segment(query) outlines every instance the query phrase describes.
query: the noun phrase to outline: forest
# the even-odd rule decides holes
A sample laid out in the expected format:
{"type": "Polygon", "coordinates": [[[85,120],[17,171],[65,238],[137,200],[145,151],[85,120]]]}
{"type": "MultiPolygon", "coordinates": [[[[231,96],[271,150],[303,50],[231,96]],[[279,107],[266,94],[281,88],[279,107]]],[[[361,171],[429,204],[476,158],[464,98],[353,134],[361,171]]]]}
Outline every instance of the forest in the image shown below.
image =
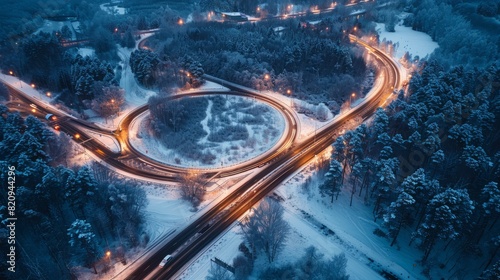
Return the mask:
{"type": "MultiPolygon", "coordinates": [[[[78,166],[70,164],[71,157],[84,154],[81,149],[72,145],[70,137],[63,133],[55,134],[36,118],[32,116],[24,118],[18,113],[10,113],[4,105],[0,105],[0,165],[3,170],[12,170],[8,167],[14,167],[14,182],[11,186],[15,193],[16,241],[17,250],[16,261],[16,273],[8,272],[8,262],[1,262],[1,279],[28,279],[32,277],[39,279],[71,279],[79,275],[78,267],[83,266],[91,269],[93,273],[100,273],[107,270],[112,260],[105,257],[109,251],[113,259],[126,263],[125,252],[131,248],[148,243],[148,237],[143,231],[143,211],[147,203],[145,192],[135,182],[117,177],[114,173],[97,163],[87,166],[78,166]]],[[[0,219],[7,224],[7,218],[11,216],[6,204],[8,188],[1,188],[2,203],[0,207],[0,219]]],[[[7,183],[9,172],[1,172],[0,179],[7,183]]],[[[9,244],[1,241],[0,246],[4,252],[8,252],[9,244]]],[[[2,235],[6,234],[7,229],[2,228],[2,235]]]]}
{"type": "Polygon", "coordinates": [[[371,123],[362,125],[338,138],[333,145],[333,155],[320,190],[323,195],[331,198],[332,208],[343,187],[351,195],[351,203],[353,196],[363,197],[366,204],[373,205],[373,217],[375,221],[382,219],[384,227],[377,235],[388,236],[391,246],[416,246],[422,250],[421,262],[427,267],[423,274],[430,278],[429,271],[437,264],[440,269],[449,269],[455,275],[467,275],[473,271],[498,274],[499,226],[497,222],[500,212],[497,206],[500,201],[500,190],[498,186],[500,175],[500,154],[497,148],[500,143],[500,136],[498,132],[500,112],[500,70],[496,64],[473,70],[458,66],[446,70],[437,62],[432,60],[421,65],[423,69],[413,75],[407,91],[398,91],[396,99],[384,109],[378,109],[371,123]],[[410,237],[403,239],[410,244],[401,244],[400,234],[410,237]],[[464,262],[471,263],[471,266],[459,266],[464,262]]]}
{"type": "Polygon", "coordinates": [[[199,63],[204,72],[231,81],[260,90],[271,90],[285,94],[290,93],[296,97],[316,103],[329,101],[332,110],[344,101],[353,92],[361,91],[360,83],[355,83],[354,80],[364,80],[367,74],[367,67],[360,55],[352,51],[348,39],[341,33],[345,23],[335,21],[331,19],[326,19],[317,25],[306,25],[297,20],[263,22],[258,24],[235,25],[227,23],[193,23],[182,32],[171,34],[166,33],[147,41],[149,47],[162,50],[159,57],[164,57],[166,65],[181,65],[187,52],[190,59],[199,63]],[[334,87],[327,86],[333,84],[339,85],[334,87]],[[281,25],[282,29],[275,29],[281,25]]]}

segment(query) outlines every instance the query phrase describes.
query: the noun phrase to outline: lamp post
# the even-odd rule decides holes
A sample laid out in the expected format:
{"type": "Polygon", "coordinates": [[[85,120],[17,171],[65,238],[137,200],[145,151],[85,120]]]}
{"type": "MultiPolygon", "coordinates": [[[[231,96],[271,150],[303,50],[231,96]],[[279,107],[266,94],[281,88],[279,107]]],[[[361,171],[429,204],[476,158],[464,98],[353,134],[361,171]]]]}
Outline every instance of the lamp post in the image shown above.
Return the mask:
{"type": "Polygon", "coordinates": [[[288,96],[289,94],[290,103],[290,107],[293,108],[293,105],[292,92],[289,88],[287,91],[288,96]]]}
{"type": "Polygon", "coordinates": [[[354,93],[353,92],[350,96],[350,104],[349,102],[350,106],[349,106],[351,109],[352,105],[352,99],[357,95],[354,93]]]}

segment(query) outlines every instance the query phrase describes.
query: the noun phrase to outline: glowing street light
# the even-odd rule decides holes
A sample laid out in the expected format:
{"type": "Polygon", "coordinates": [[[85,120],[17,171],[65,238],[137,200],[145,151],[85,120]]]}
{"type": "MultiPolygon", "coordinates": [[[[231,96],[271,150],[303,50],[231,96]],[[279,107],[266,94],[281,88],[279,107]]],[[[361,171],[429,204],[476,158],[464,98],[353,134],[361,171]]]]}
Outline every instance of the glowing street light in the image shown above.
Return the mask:
{"type": "Polygon", "coordinates": [[[349,105],[351,108],[352,104],[352,99],[357,95],[354,93],[353,92],[350,96],[350,101],[349,105]]]}
{"type": "Polygon", "coordinates": [[[269,80],[270,78],[269,74],[265,74],[264,78],[265,80],[269,80]]]}
{"type": "Polygon", "coordinates": [[[46,95],[47,97],[51,97],[52,93],[51,95],[51,92],[47,92],[46,95]]]}
{"type": "Polygon", "coordinates": [[[32,88],[35,88],[35,84],[33,82],[31,85],[32,88]]]}
{"type": "Polygon", "coordinates": [[[183,25],[184,23],[183,19],[181,17],[178,21],[179,26],[180,25],[183,25]]]}
{"type": "Polygon", "coordinates": [[[76,133],[74,136],[75,139],[79,139],[80,138],[80,134],[76,133]]]}
{"type": "Polygon", "coordinates": [[[288,90],[286,91],[288,95],[290,95],[289,99],[290,97],[290,107],[293,108],[293,102],[292,95],[291,97],[292,91],[290,89],[286,89],[288,90]]]}
{"type": "Polygon", "coordinates": [[[9,74],[12,75],[13,75],[13,71],[9,71],[9,74]]]}

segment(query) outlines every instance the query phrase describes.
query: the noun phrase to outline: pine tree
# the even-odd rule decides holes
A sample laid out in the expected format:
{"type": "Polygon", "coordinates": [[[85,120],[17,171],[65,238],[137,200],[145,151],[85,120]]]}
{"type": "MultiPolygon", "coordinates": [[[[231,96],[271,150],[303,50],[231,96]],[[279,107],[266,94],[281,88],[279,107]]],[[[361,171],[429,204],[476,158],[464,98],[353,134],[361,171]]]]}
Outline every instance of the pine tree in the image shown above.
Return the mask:
{"type": "Polygon", "coordinates": [[[67,234],[70,238],[69,243],[72,247],[76,246],[86,251],[86,261],[87,265],[91,265],[94,269],[94,273],[97,274],[97,271],[95,265],[95,261],[98,255],[98,248],[96,239],[91,226],[86,220],[82,220],[76,219],[67,230],[67,234]]]}
{"type": "Polygon", "coordinates": [[[429,203],[424,221],[417,230],[416,237],[420,239],[422,248],[424,248],[424,253],[423,262],[427,259],[437,240],[440,239],[445,240],[450,239],[454,240],[461,236],[464,229],[468,224],[474,209],[473,203],[465,189],[456,190],[454,189],[446,189],[445,191],[435,196],[429,203]]]}
{"type": "Polygon", "coordinates": [[[84,208],[88,200],[92,198],[97,190],[97,184],[90,169],[86,165],[80,169],[76,175],[70,175],[67,181],[66,186],[66,192],[65,197],[69,199],[70,204],[72,207],[73,211],[82,217],[85,217],[84,208]]]}
{"type": "Polygon", "coordinates": [[[401,186],[404,192],[405,192],[412,196],[415,200],[416,211],[415,216],[419,217],[418,220],[417,227],[419,226],[421,221],[424,216],[429,200],[440,191],[439,181],[435,180],[427,180],[424,169],[420,168],[411,175],[406,178],[403,182],[401,186]]]}
{"type": "Polygon", "coordinates": [[[498,183],[494,182],[490,182],[486,184],[482,190],[482,201],[484,201],[481,205],[483,209],[485,214],[489,220],[493,219],[492,227],[495,224],[500,216],[500,191],[498,187],[498,183]]]}
{"type": "Polygon", "coordinates": [[[402,190],[395,202],[392,202],[390,206],[388,207],[384,216],[384,224],[388,229],[390,235],[393,239],[390,246],[393,246],[396,241],[398,236],[401,229],[411,224],[413,220],[413,216],[415,209],[415,201],[412,196],[402,190]]]}
{"type": "Polygon", "coordinates": [[[342,168],[340,164],[337,160],[333,159],[330,162],[330,166],[329,170],[325,175],[325,181],[320,187],[320,193],[324,196],[331,196],[331,201],[333,204],[333,198],[338,196],[340,192],[341,183],[340,183],[342,176],[342,168]]]}

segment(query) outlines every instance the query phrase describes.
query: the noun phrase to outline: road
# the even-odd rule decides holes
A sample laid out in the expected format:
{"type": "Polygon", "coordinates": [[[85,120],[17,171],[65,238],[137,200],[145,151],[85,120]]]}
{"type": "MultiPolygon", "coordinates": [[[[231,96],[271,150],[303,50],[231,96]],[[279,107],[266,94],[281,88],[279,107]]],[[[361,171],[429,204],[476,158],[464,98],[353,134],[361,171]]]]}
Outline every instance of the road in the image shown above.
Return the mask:
{"type": "MultiPolygon", "coordinates": [[[[148,110],[148,105],[146,104],[135,109],[122,119],[116,131],[109,130],[101,128],[92,123],[69,116],[35,98],[22,93],[18,88],[9,87],[10,94],[26,104],[36,104],[36,116],[44,120],[45,115],[50,113],[57,117],[60,130],[71,136],[73,140],[80,144],[87,150],[109,166],[123,172],[142,177],[146,180],[154,180],[163,182],[168,181],[174,182],[178,180],[177,174],[186,172],[188,168],[172,166],[152,159],[138,151],[130,142],[128,128],[135,118],[148,110]],[[120,152],[114,152],[85,131],[90,130],[96,133],[112,136],[116,138],[120,146],[120,152]]],[[[173,95],[167,99],[171,100],[189,97],[223,94],[227,95],[252,97],[273,107],[282,114],[286,122],[285,135],[282,142],[275,145],[272,150],[267,152],[265,156],[260,156],[237,165],[220,168],[193,168],[199,173],[204,173],[207,178],[215,176],[219,178],[231,176],[246,172],[273,160],[290,147],[297,137],[297,121],[291,109],[270,97],[263,95],[257,95],[247,92],[239,92],[235,91],[223,92],[190,91],[186,93],[173,95]]],[[[14,111],[17,108],[11,106],[14,111]]]]}
{"type": "Polygon", "coordinates": [[[388,55],[353,36],[349,36],[352,41],[369,50],[370,54],[384,66],[381,70],[381,76],[383,80],[382,86],[362,103],[345,114],[333,123],[319,131],[316,136],[284,152],[268,165],[255,174],[253,178],[243,184],[202,216],[171,239],[167,244],[157,251],[131,273],[126,279],[170,279],[179,271],[206,246],[207,246],[256,203],[302,166],[306,164],[333,143],[346,122],[357,117],[365,119],[371,117],[374,111],[383,104],[393,91],[399,87],[401,79],[397,65],[388,55]],[[158,265],[166,254],[173,254],[173,260],[161,270],[158,265]]]}

